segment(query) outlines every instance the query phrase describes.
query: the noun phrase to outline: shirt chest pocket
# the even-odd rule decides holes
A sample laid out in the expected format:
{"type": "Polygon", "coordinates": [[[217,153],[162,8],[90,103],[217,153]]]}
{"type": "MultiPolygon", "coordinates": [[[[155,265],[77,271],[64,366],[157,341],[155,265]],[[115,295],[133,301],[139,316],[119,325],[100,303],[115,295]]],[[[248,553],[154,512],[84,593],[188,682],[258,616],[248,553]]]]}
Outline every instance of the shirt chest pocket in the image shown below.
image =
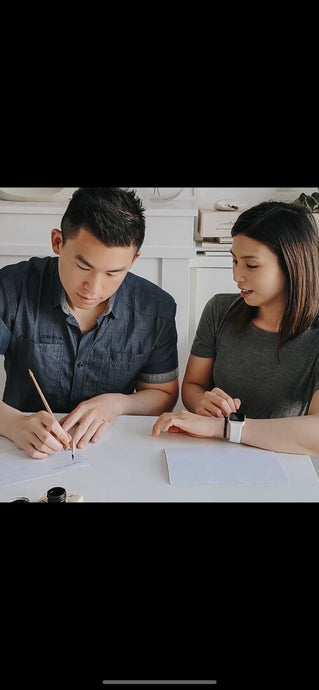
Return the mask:
{"type": "Polygon", "coordinates": [[[134,392],[139,372],[142,370],[147,358],[146,354],[113,353],[100,354],[98,360],[93,363],[88,372],[89,385],[95,390],[95,395],[106,393],[130,393],[134,392]]]}
{"type": "Polygon", "coordinates": [[[45,341],[35,342],[31,341],[21,335],[15,344],[16,354],[14,361],[19,363],[19,366],[23,368],[24,375],[28,374],[28,369],[32,370],[39,383],[43,382],[43,388],[46,392],[46,396],[49,403],[50,395],[56,394],[60,383],[63,357],[63,341],[56,339],[52,342],[47,339],[45,341]]]}

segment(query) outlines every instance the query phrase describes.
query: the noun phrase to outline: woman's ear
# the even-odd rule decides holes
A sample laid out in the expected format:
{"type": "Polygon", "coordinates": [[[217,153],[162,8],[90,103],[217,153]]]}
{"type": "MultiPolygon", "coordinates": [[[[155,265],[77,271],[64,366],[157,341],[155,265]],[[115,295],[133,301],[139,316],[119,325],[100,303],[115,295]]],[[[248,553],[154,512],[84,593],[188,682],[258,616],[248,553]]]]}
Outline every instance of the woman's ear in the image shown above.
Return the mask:
{"type": "Polygon", "coordinates": [[[51,232],[51,243],[52,249],[54,253],[59,255],[62,247],[63,242],[62,238],[62,234],[61,230],[55,229],[54,228],[51,232]]]}

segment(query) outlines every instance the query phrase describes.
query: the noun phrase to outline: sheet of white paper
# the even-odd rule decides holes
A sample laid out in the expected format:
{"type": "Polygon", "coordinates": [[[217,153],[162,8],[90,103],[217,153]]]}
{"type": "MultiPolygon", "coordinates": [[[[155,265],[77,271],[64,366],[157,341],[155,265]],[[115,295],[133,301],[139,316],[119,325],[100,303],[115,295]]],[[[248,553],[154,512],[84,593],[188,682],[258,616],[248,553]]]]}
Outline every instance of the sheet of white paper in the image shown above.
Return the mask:
{"type": "Polygon", "coordinates": [[[177,485],[212,484],[224,484],[243,483],[250,484],[281,483],[290,483],[290,479],[275,453],[237,444],[224,444],[225,447],[214,447],[213,442],[210,446],[184,447],[165,449],[170,484],[177,485]]]}
{"type": "Polygon", "coordinates": [[[12,442],[3,438],[1,439],[0,460],[0,486],[4,486],[18,483],[51,475],[66,470],[78,469],[81,467],[88,467],[89,464],[82,455],[83,451],[76,451],[74,460],[70,451],[61,451],[61,452],[42,460],[32,458],[27,456],[23,450],[19,450],[12,442]]]}

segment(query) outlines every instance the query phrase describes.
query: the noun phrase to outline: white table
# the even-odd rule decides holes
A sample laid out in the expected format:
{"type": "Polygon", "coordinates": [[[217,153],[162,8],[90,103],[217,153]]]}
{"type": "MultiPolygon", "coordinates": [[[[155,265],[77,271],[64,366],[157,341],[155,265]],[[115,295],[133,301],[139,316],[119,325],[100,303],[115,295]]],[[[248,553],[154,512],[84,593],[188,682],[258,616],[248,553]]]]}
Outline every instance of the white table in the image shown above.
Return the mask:
{"type": "MultiPolygon", "coordinates": [[[[291,481],[289,484],[253,485],[236,484],[224,485],[209,484],[194,486],[173,486],[169,484],[167,465],[163,449],[186,444],[195,447],[211,444],[212,449],[224,441],[197,439],[184,435],[167,433],[155,438],[150,435],[156,417],[138,416],[123,416],[118,418],[113,426],[97,444],[91,444],[82,452],[90,466],[61,472],[48,476],[21,483],[0,487],[0,502],[6,502],[16,496],[28,496],[32,502],[37,500],[52,486],[62,485],[71,493],[83,495],[84,502],[319,502],[319,480],[309,456],[289,454],[279,455],[291,481]]],[[[8,440],[0,438],[0,444],[8,440]]]]}

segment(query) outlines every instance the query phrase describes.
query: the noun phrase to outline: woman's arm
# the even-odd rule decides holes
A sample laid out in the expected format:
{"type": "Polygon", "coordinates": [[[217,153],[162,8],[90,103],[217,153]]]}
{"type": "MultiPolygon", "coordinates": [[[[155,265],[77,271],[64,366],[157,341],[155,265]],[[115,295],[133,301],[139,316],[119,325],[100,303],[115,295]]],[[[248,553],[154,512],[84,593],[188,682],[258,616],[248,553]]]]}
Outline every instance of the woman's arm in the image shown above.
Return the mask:
{"type": "MultiPolygon", "coordinates": [[[[241,440],[242,444],[277,452],[311,455],[319,454],[319,390],[313,396],[308,415],[293,417],[287,417],[272,419],[247,419],[242,430],[241,440]]],[[[196,414],[183,410],[182,411],[162,414],[153,426],[152,435],[159,436],[161,432],[168,431],[175,433],[181,432],[193,436],[223,438],[223,420],[215,416],[210,417],[196,414]]]]}
{"type": "Polygon", "coordinates": [[[217,388],[212,388],[213,380],[212,374],[213,366],[213,359],[190,355],[188,361],[182,385],[182,399],[185,406],[189,411],[206,416],[215,416],[219,417],[228,416],[231,412],[235,412],[239,409],[241,401],[237,398],[233,399],[225,392],[217,388]]]}
{"type": "Polygon", "coordinates": [[[244,444],[276,452],[303,454],[315,455],[319,453],[319,391],[316,391],[313,395],[308,414],[296,417],[289,417],[270,419],[247,419],[242,430],[241,442],[244,444]]]}
{"type": "Polygon", "coordinates": [[[206,391],[210,390],[212,386],[212,382],[213,358],[204,358],[196,356],[190,354],[188,360],[184,376],[182,383],[181,392],[183,403],[188,410],[200,414],[199,409],[201,406],[201,402],[206,391]]]}

